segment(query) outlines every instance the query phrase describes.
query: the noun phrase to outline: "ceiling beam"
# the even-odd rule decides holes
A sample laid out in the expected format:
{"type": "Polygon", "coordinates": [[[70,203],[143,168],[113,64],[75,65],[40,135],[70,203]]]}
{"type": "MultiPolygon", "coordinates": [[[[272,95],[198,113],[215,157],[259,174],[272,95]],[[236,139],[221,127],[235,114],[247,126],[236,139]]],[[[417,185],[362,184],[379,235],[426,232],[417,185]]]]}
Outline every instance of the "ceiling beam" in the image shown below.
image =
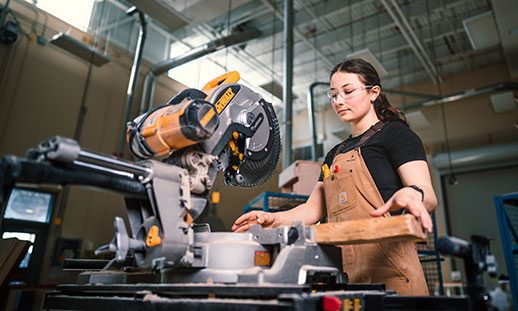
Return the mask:
{"type": "MultiPolygon", "coordinates": [[[[310,41],[299,31],[295,25],[293,27],[293,31],[294,35],[304,42],[307,46],[320,56],[326,65],[332,68],[334,64],[323,52],[310,41]]],[[[263,4],[267,7],[283,22],[284,22],[284,17],[280,11],[276,8],[267,0],[261,0],[263,4]]]]}

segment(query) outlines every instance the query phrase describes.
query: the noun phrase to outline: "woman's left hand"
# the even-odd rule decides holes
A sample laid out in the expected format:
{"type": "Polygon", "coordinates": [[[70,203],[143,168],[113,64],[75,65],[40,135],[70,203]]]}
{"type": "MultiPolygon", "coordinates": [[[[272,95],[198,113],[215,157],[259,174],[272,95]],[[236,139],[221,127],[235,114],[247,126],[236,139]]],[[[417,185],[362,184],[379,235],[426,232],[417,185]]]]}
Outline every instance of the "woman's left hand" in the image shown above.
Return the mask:
{"type": "Polygon", "coordinates": [[[429,213],[421,200],[422,198],[420,193],[413,189],[409,187],[404,187],[394,193],[392,197],[383,205],[381,207],[370,213],[372,217],[373,216],[380,216],[390,211],[396,211],[402,208],[406,209],[413,215],[421,220],[422,226],[427,232],[432,232],[433,228],[432,220],[429,213]]]}

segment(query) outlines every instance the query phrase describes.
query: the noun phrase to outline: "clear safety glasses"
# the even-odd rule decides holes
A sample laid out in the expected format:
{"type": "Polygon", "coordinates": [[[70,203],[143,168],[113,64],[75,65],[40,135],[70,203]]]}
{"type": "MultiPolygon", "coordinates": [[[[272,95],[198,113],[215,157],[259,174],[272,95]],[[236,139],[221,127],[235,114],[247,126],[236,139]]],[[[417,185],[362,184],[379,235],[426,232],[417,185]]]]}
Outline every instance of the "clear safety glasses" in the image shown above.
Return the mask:
{"type": "Polygon", "coordinates": [[[368,89],[373,87],[377,85],[363,85],[365,86],[354,87],[348,86],[339,90],[333,89],[328,91],[327,94],[328,98],[333,102],[337,102],[339,96],[341,98],[344,100],[348,100],[356,96],[355,92],[358,90],[367,89],[368,89]]]}

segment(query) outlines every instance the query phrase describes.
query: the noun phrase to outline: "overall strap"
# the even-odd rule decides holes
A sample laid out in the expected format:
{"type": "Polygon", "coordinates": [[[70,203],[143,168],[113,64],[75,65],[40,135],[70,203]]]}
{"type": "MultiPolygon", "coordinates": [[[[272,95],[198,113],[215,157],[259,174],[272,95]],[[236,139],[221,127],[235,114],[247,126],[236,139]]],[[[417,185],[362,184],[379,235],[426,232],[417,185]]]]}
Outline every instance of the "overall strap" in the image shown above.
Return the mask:
{"type": "Polygon", "coordinates": [[[383,121],[378,121],[378,122],[370,127],[364,134],[360,140],[355,146],[355,148],[361,147],[367,143],[372,137],[375,134],[381,130],[387,123],[383,121]]]}
{"type": "MultiPolygon", "coordinates": [[[[371,139],[373,135],[380,131],[387,123],[387,122],[382,121],[378,121],[378,122],[370,127],[363,135],[360,140],[356,143],[352,149],[360,148],[364,145],[371,139]]],[[[337,155],[341,153],[346,143],[342,143],[339,148],[338,147],[334,155],[335,159],[337,155]]]]}

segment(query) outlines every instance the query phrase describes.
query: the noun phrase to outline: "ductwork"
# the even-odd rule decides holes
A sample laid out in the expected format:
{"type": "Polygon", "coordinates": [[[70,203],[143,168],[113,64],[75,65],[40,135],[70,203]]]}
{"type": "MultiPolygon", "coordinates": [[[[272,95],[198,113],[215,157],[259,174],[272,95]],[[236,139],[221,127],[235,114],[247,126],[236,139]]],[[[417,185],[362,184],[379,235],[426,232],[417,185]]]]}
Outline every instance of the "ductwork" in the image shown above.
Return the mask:
{"type": "Polygon", "coordinates": [[[461,169],[462,170],[468,168],[495,166],[495,164],[503,166],[511,164],[518,164],[518,142],[501,145],[496,145],[453,152],[448,155],[448,153],[444,153],[438,154],[433,157],[433,161],[435,168],[439,171],[448,171],[450,168],[450,156],[451,158],[451,167],[457,170],[461,169]]]}
{"type": "Polygon", "coordinates": [[[294,42],[293,38],[294,30],[294,13],[293,0],[284,0],[284,63],[283,70],[284,74],[283,85],[283,106],[284,110],[283,119],[283,139],[284,141],[282,145],[282,170],[286,169],[292,162],[293,154],[292,150],[293,104],[293,94],[292,90],[293,84],[293,51],[294,42]]]}
{"type": "Polygon", "coordinates": [[[154,87],[158,77],[169,70],[211,53],[228,47],[255,39],[261,36],[262,34],[258,29],[244,32],[217,39],[194,49],[177,57],[162,61],[152,66],[147,73],[144,80],[141,104],[139,114],[141,114],[152,108],[152,102],[154,94],[154,87]]]}
{"type": "Polygon", "coordinates": [[[426,101],[408,105],[403,106],[403,109],[407,109],[416,108],[435,105],[438,104],[451,102],[475,96],[495,91],[502,90],[518,90],[518,84],[516,83],[506,82],[508,83],[501,83],[493,85],[472,89],[467,90],[462,92],[453,94],[442,98],[433,99],[426,101]]]}
{"type": "Polygon", "coordinates": [[[397,1],[393,0],[381,0],[381,2],[389,15],[390,15],[394,22],[401,32],[402,35],[408,43],[411,49],[412,49],[431,79],[435,83],[439,82],[441,78],[440,77],[433,63],[428,56],[423,46],[415,33],[412,28],[410,24],[398,5],[397,1]]]}
{"type": "Polygon", "coordinates": [[[118,147],[117,152],[117,156],[122,157],[122,153],[125,145],[126,139],[126,123],[128,122],[133,104],[134,103],[136,90],[138,84],[138,80],[140,75],[140,68],[143,55],[143,51],[147,34],[147,24],[145,19],[145,15],[141,12],[134,6],[126,11],[126,15],[132,15],[136,13],[138,14],[140,25],[139,31],[139,35],[136,46],[134,60],[128,84],[127,97],[125,108],[122,130],[118,147]]]}
{"type": "Polygon", "coordinates": [[[315,121],[314,108],[313,92],[314,88],[320,85],[325,85],[329,86],[329,82],[313,82],[308,89],[307,94],[307,104],[309,123],[312,141],[311,149],[312,161],[317,161],[316,149],[317,145],[317,137],[315,121]]]}

